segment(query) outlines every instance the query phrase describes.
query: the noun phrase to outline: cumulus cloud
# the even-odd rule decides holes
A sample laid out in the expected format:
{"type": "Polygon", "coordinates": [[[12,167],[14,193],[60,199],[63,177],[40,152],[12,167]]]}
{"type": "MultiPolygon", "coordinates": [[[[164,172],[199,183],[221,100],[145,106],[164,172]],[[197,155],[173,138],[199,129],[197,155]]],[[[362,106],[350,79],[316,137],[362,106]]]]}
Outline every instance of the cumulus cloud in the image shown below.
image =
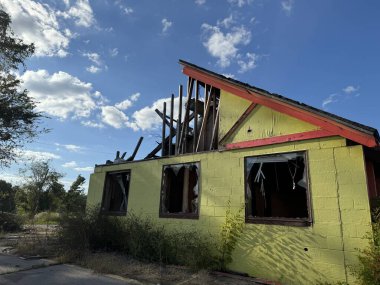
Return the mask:
{"type": "Polygon", "coordinates": [[[83,51],[82,56],[86,57],[89,61],[93,63],[93,64],[88,67],[86,67],[86,71],[87,71],[94,74],[99,72],[102,71],[103,65],[103,63],[99,54],[94,52],[84,52],[83,51]]]}
{"type": "Polygon", "coordinates": [[[244,59],[239,59],[238,62],[237,62],[240,67],[239,71],[237,72],[242,73],[243,73],[255,68],[258,57],[256,54],[252,53],[246,53],[245,58],[246,56],[246,61],[242,60],[244,59]]]}
{"type": "Polygon", "coordinates": [[[281,6],[284,12],[288,15],[290,15],[293,9],[294,5],[294,0],[286,0],[281,2],[281,6]]]}
{"type": "Polygon", "coordinates": [[[68,29],[64,30],[60,28],[56,15],[56,12],[47,4],[42,4],[38,2],[30,0],[13,0],[15,1],[0,0],[0,4],[2,4],[6,12],[11,16],[12,22],[12,27],[16,35],[20,36],[26,43],[34,43],[36,48],[35,53],[36,56],[54,56],[65,57],[67,54],[67,49],[70,41],[71,33],[68,29]]]}
{"type": "Polygon", "coordinates": [[[162,24],[162,32],[163,34],[167,33],[167,32],[172,25],[174,23],[168,20],[169,19],[164,18],[164,20],[163,18],[161,22],[162,24]]]}
{"type": "Polygon", "coordinates": [[[127,99],[123,101],[116,104],[115,107],[116,107],[121,110],[125,110],[132,106],[133,104],[133,102],[131,100],[127,99]]]}
{"type": "Polygon", "coordinates": [[[81,121],[81,124],[84,126],[93,128],[97,128],[101,129],[105,127],[104,124],[89,120],[87,121],[81,121]]]}
{"type": "Polygon", "coordinates": [[[205,4],[206,2],[206,0],[195,0],[195,4],[196,4],[200,6],[205,4]]]}
{"type": "Polygon", "coordinates": [[[27,150],[18,149],[16,152],[17,157],[22,161],[45,161],[51,159],[58,159],[62,158],[58,155],[50,152],[41,151],[27,150]]]}
{"type": "Polygon", "coordinates": [[[27,71],[20,77],[23,82],[23,88],[29,89],[29,95],[34,98],[37,103],[37,110],[44,112],[49,115],[63,120],[69,118],[84,118],[89,117],[93,110],[105,103],[105,99],[99,91],[93,91],[92,83],[86,83],[71,75],[65,72],[61,71],[51,74],[46,70],[40,70],[36,71],[27,71]]]}
{"type": "Polygon", "coordinates": [[[133,9],[129,7],[126,7],[123,9],[125,14],[128,15],[133,13],[135,11],[133,9]]]}
{"type": "Polygon", "coordinates": [[[204,23],[201,27],[203,34],[204,40],[203,44],[211,55],[212,56],[218,59],[218,64],[222,67],[227,67],[232,63],[230,62],[238,57],[239,46],[249,44],[251,40],[251,33],[244,26],[238,27],[232,27],[229,31],[223,32],[220,26],[214,26],[204,23]]]}
{"type": "Polygon", "coordinates": [[[73,5],[70,6],[69,2],[65,2],[68,8],[66,11],[61,11],[57,12],[57,15],[64,17],[66,19],[73,19],[75,23],[77,26],[88,27],[92,26],[95,22],[95,17],[94,19],[93,11],[88,0],[75,0],[73,5]]]}
{"type": "Polygon", "coordinates": [[[129,119],[127,115],[116,107],[114,106],[102,106],[101,109],[101,118],[102,122],[108,125],[118,129],[129,126],[129,119]]]}
{"type": "Polygon", "coordinates": [[[75,161],[69,161],[71,162],[67,162],[63,164],[62,163],[62,167],[67,168],[69,168],[79,172],[83,171],[84,172],[92,172],[94,168],[94,167],[89,166],[87,167],[82,167],[78,166],[77,162],[75,161]]]}
{"type": "Polygon", "coordinates": [[[252,0],[227,0],[227,2],[233,5],[235,5],[239,7],[243,7],[243,6],[251,4],[254,1],[252,0]]]}
{"type": "Polygon", "coordinates": [[[96,66],[92,65],[88,67],[86,67],[86,71],[87,71],[94,74],[97,73],[99,73],[101,70],[102,69],[96,66]]]}
{"type": "Polygon", "coordinates": [[[359,86],[355,87],[351,85],[349,85],[341,90],[343,91],[343,92],[347,94],[351,94],[356,92],[359,91],[360,86],[359,88],[359,86]]]}

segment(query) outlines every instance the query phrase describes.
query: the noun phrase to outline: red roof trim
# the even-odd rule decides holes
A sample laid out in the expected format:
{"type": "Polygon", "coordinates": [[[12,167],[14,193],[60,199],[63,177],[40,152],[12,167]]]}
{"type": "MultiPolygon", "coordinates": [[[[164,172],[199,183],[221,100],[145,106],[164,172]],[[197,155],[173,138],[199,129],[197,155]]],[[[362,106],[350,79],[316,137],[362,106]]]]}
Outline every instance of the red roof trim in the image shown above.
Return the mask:
{"type": "Polygon", "coordinates": [[[226,149],[236,149],[254,147],[269,145],[296,141],[313,139],[327,137],[336,136],[336,134],[323,130],[315,130],[311,131],[286,135],[278,136],[267,138],[240,142],[228,144],[226,145],[226,149]]]}
{"type": "Polygon", "coordinates": [[[258,93],[230,83],[201,71],[193,69],[188,66],[184,66],[183,73],[195,79],[231,93],[245,99],[261,105],[265,106],[274,110],[291,116],[314,125],[321,127],[322,129],[346,138],[368,147],[373,147],[378,146],[378,143],[374,136],[359,131],[322,116],[315,114],[292,105],[263,95],[258,93]]]}

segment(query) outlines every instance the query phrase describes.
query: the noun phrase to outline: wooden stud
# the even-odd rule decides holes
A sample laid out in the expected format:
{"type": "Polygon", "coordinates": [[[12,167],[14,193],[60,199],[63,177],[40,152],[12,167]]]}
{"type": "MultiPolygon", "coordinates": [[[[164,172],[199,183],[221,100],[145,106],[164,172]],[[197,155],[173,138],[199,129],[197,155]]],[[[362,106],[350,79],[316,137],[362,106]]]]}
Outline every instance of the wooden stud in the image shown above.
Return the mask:
{"type": "Polygon", "coordinates": [[[190,102],[192,94],[193,82],[194,82],[193,78],[189,77],[188,80],[187,93],[187,97],[185,115],[183,125],[181,131],[180,142],[179,149],[180,153],[184,153],[186,150],[187,135],[189,124],[190,106],[190,102]]]}
{"type": "Polygon", "coordinates": [[[208,116],[210,107],[210,101],[211,96],[208,96],[207,101],[205,105],[206,107],[202,122],[202,123],[199,136],[198,135],[198,140],[196,149],[196,153],[199,149],[200,143],[201,138],[205,136],[205,132],[207,121],[208,116]]]}
{"type": "Polygon", "coordinates": [[[219,144],[222,144],[226,139],[230,137],[242,123],[251,113],[255,108],[257,105],[257,104],[252,102],[249,106],[239,118],[229,130],[223,137],[219,142],[219,144]]]}
{"type": "MultiPolygon", "coordinates": [[[[166,133],[165,135],[166,127],[166,122],[165,124],[166,117],[165,119],[166,113],[166,102],[164,102],[163,105],[163,115],[162,132],[162,145],[161,149],[162,151],[162,156],[165,156],[166,152],[165,154],[165,143],[166,133]]],[[[172,131],[170,130],[169,130],[170,132],[172,131]]]]}
{"type": "Polygon", "coordinates": [[[171,97],[170,113],[170,117],[169,136],[169,155],[172,155],[172,146],[173,134],[172,136],[173,123],[174,101],[174,94],[172,94],[171,97]]]}
{"type": "Polygon", "coordinates": [[[195,93],[195,99],[194,104],[195,102],[194,111],[194,123],[193,140],[193,152],[196,152],[197,139],[198,125],[198,109],[199,91],[199,83],[197,80],[196,84],[195,93]]]}
{"type": "Polygon", "coordinates": [[[181,129],[182,121],[182,101],[183,91],[183,87],[181,84],[179,87],[179,98],[178,115],[177,124],[176,137],[175,154],[178,154],[179,152],[179,148],[181,129]]]}
{"type": "MultiPolygon", "coordinates": [[[[219,112],[220,108],[218,108],[214,122],[212,133],[212,139],[211,137],[210,148],[208,149],[212,150],[213,148],[216,133],[217,126],[218,124],[219,112]]],[[[216,104],[216,101],[213,103],[216,104]]],[[[215,95],[214,98],[215,100],[215,95]]]]}

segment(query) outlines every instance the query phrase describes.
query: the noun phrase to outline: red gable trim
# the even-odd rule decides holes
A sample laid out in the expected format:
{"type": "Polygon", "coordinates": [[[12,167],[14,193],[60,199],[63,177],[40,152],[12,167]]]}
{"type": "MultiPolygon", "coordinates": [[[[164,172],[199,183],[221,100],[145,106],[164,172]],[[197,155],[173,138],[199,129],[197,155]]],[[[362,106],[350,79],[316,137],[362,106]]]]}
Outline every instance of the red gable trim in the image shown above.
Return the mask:
{"type": "Polygon", "coordinates": [[[286,135],[271,137],[269,138],[259,139],[228,144],[226,145],[226,149],[236,149],[261,146],[289,142],[304,140],[319,138],[334,136],[334,134],[324,130],[317,130],[305,132],[286,135]]]}
{"type": "Polygon", "coordinates": [[[261,105],[265,106],[274,110],[288,115],[309,123],[320,127],[325,130],[351,140],[368,147],[373,147],[378,146],[376,139],[371,135],[359,131],[339,123],[323,116],[318,115],[281,101],[271,98],[250,90],[240,87],[228,82],[187,66],[184,66],[183,73],[195,79],[231,93],[245,99],[261,105]]]}

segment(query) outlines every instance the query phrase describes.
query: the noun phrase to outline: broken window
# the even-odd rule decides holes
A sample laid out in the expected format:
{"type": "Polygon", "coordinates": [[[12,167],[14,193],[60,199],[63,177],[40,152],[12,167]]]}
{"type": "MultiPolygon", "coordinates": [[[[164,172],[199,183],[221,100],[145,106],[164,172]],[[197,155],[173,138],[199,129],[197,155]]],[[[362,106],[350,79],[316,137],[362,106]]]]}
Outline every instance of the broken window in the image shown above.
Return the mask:
{"type": "Polygon", "coordinates": [[[289,153],[250,157],[245,158],[246,184],[246,215],[247,221],[258,223],[305,225],[310,225],[311,220],[308,185],[308,179],[305,154],[304,152],[299,152],[295,153],[289,153]]]}
{"type": "Polygon", "coordinates": [[[163,166],[162,187],[161,194],[160,217],[173,217],[196,218],[198,217],[199,209],[199,165],[198,161],[193,163],[188,163],[163,166]]]}
{"type": "Polygon", "coordinates": [[[103,213],[110,214],[121,215],[126,214],[127,209],[129,188],[130,178],[130,171],[125,171],[121,172],[111,172],[106,174],[106,178],[105,183],[103,195],[102,205],[101,209],[103,213]]]}

